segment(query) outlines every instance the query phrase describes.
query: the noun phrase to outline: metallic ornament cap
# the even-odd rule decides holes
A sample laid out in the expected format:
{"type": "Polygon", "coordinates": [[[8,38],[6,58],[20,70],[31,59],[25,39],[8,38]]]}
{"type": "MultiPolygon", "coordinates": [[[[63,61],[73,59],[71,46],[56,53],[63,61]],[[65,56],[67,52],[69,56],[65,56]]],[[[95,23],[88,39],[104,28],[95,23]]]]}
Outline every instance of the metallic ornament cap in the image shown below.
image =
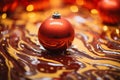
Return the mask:
{"type": "Polygon", "coordinates": [[[60,12],[54,12],[54,15],[53,13],[52,18],[56,19],[60,19],[61,18],[61,14],[58,13],[60,12]]]}

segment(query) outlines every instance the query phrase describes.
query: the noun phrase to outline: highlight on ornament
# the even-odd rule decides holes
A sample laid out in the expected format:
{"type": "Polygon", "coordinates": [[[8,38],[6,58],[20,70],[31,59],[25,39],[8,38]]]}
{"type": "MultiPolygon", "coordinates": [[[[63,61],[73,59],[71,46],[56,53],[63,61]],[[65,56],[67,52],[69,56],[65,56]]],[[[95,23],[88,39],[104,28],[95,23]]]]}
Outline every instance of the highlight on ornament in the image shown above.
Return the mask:
{"type": "Polygon", "coordinates": [[[74,35],[75,33],[72,25],[69,21],[62,17],[61,16],[58,12],[56,12],[51,16],[53,17],[48,18],[44,21],[43,22],[40,27],[38,33],[38,37],[39,41],[44,48],[49,51],[54,52],[60,52],[64,51],[69,47],[71,46],[72,42],[74,39],[74,35]]]}

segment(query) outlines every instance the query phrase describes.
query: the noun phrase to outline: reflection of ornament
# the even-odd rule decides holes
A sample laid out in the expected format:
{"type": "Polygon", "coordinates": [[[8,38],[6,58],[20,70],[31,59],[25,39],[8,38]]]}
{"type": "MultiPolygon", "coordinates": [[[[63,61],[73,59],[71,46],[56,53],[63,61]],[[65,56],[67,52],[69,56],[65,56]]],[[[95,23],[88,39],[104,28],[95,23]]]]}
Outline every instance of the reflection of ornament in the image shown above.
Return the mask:
{"type": "Polygon", "coordinates": [[[55,51],[59,52],[57,51],[63,51],[67,49],[65,48],[68,48],[71,44],[74,38],[74,28],[73,30],[72,26],[66,19],[62,18],[60,14],[56,13],[52,15],[52,18],[49,18],[44,21],[41,25],[39,29],[38,34],[39,41],[43,46],[43,47],[49,51],[55,51]]]}
{"type": "Polygon", "coordinates": [[[101,0],[98,4],[98,9],[101,19],[102,17],[103,22],[111,24],[115,24],[120,22],[120,0],[101,0]]]}

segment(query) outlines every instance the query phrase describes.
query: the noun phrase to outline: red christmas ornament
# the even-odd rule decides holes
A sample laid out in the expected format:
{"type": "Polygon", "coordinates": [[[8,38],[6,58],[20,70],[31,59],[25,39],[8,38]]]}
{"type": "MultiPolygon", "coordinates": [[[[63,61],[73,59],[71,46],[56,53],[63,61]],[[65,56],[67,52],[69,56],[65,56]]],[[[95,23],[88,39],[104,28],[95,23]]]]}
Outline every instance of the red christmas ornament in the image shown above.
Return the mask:
{"type": "Polygon", "coordinates": [[[52,15],[52,18],[49,18],[44,21],[41,25],[38,32],[38,37],[39,41],[46,50],[54,52],[57,52],[66,50],[71,44],[74,38],[74,30],[71,24],[65,19],[60,16],[60,14],[56,13],[52,15]]]}
{"type": "Polygon", "coordinates": [[[111,24],[115,24],[120,22],[120,0],[101,0],[98,4],[98,9],[100,16],[104,23],[111,24]]]}
{"type": "Polygon", "coordinates": [[[84,2],[83,6],[88,9],[91,10],[91,9],[95,9],[97,5],[100,0],[83,0],[84,2]]]}

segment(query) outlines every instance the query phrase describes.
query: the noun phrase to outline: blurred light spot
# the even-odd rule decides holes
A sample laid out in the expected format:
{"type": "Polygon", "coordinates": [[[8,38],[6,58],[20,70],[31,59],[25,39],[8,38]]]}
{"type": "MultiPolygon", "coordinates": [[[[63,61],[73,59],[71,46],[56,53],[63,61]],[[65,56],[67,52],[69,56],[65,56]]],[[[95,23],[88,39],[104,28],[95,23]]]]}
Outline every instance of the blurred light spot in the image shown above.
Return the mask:
{"type": "Polygon", "coordinates": [[[96,9],[92,9],[91,12],[93,14],[98,14],[98,11],[96,9]]]}
{"type": "Polygon", "coordinates": [[[8,5],[5,5],[3,8],[3,12],[6,12],[8,9],[8,5]]]}
{"type": "Polygon", "coordinates": [[[50,67],[51,70],[54,70],[54,67],[50,67]]]}
{"type": "Polygon", "coordinates": [[[2,46],[5,46],[5,44],[2,44],[2,46]]]}
{"type": "Polygon", "coordinates": [[[70,7],[70,10],[73,12],[78,12],[78,7],[74,5],[70,7]]]}
{"type": "Polygon", "coordinates": [[[84,0],[76,0],[76,4],[79,5],[83,5],[84,4],[84,0]]]}
{"type": "Polygon", "coordinates": [[[108,28],[105,24],[105,26],[103,26],[103,30],[106,31],[108,30],[108,28]]]}
{"type": "Polygon", "coordinates": [[[7,15],[8,14],[4,13],[2,15],[2,19],[6,19],[7,15]]]}
{"type": "Polygon", "coordinates": [[[57,8],[61,7],[63,2],[61,1],[63,0],[50,0],[50,4],[52,8],[57,8]]]}
{"type": "Polygon", "coordinates": [[[40,68],[40,71],[45,71],[45,69],[44,68],[40,68]]]}
{"type": "Polygon", "coordinates": [[[34,10],[34,6],[30,4],[30,6],[29,4],[26,8],[27,11],[33,11],[34,10]]]}
{"type": "Polygon", "coordinates": [[[28,17],[31,18],[35,18],[36,14],[32,12],[30,12],[29,14],[28,12],[28,17]]]}
{"type": "Polygon", "coordinates": [[[86,20],[82,17],[78,16],[75,16],[74,19],[76,22],[81,23],[85,23],[86,20]]]}
{"type": "Polygon", "coordinates": [[[120,32],[119,29],[116,29],[116,33],[119,35],[120,32]]]}

